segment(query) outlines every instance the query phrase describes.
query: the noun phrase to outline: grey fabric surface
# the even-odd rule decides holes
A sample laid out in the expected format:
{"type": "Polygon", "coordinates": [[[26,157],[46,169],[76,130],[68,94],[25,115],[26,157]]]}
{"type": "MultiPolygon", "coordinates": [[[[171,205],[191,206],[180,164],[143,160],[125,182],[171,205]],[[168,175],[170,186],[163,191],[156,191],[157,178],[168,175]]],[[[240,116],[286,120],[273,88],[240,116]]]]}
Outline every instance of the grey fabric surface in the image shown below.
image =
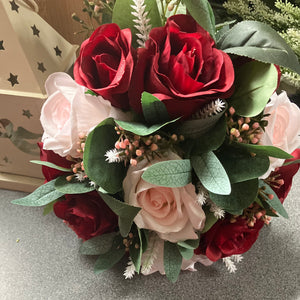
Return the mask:
{"type": "Polygon", "coordinates": [[[230,274],[222,263],[218,262],[210,267],[205,267],[200,264],[196,264],[197,272],[182,271],[176,284],[172,284],[163,276],[157,273],[149,276],[137,275],[132,280],[125,280],[122,274],[126,263],[126,259],[119,263],[112,269],[99,275],[93,274],[94,257],[87,257],[79,254],[80,242],[75,234],[59,219],[53,214],[42,216],[42,208],[23,207],[10,204],[11,200],[21,197],[24,193],[0,190],[0,299],[16,300],[21,299],[142,299],[268,299],[292,300],[300,299],[300,271],[299,210],[300,178],[299,173],[294,179],[293,188],[285,202],[285,206],[289,214],[289,219],[279,218],[273,219],[271,226],[263,228],[257,242],[244,256],[244,260],[237,265],[238,269],[236,273],[230,274]]]}

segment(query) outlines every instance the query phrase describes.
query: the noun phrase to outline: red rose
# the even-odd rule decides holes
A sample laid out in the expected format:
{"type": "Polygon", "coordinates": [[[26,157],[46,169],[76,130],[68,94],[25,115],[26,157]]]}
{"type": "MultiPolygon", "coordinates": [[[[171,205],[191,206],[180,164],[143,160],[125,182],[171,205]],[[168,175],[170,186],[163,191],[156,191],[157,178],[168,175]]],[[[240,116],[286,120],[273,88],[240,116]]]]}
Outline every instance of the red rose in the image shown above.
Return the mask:
{"type": "MultiPolygon", "coordinates": [[[[270,174],[269,178],[275,177],[275,180],[278,180],[283,179],[283,184],[278,188],[275,187],[277,186],[271,185],[271,186],[278,197],[280,199],[281,203],[283,203],[289,192],[292,186],[292,180],[294,175],[298,172],[300,165],[300,163],[296,163],[294,164],[288,165],[280,167],[275,171],[270,174]]],[[[291,155],[295,157],[285,161],[287,162],[291,162],[300,159],[300,149],[296,149],[291,155]]]]}
{"type": "Polygon", "coordinates": [[[230,218],[225,218],[225,219],[217,221],[212,228],[200,237],[200,242],[199,246],[195,251],[196,254],[203,254],[207,256],[211,261],[216,261],[222,258],[233,255],[241,254],[249,250],[258,237],[260,229],[264,226],[264,222],[258,219],[253,227],[249,227],[246,220],[239,217],[235,223],[230,223],[230,218]]]}
{"type": "Polygon", "coordinates": [[[66,221],[70,228],[75,231],[79,238],[86,240],[105,233],[113,232],[118,225],[118,221],[117,217],[105,203],[95,190],[92,192],[81,194],[65,195],[66,200],[57,202],[54,205],[54,212],[56,216],[66,221]]]}
{"type": "MultiPolygon", "coordinates": [[[[53,163],[58,166],[66,168],[71,168],[71,166],[72,162],[68,161],[65,157],[62,157],[50,150],[44,150],[43,147],[43,143],[39,142],[38,145],[40,149],[40,159],[41,161],[45,161],[53,163]]],[[[45,178],[46,182],[48,182],[62,175],[66,174],[65,172],[54,169],[46,166],[42,166],[42,172],[45,178]]]]}
{"type": "Polygon", "coordinates": [[[227,54],[222,51],[215,48],[214,40],[210,37],[209,33],[199,26],[191,16],[185,15],[176,15],[169,18],[165,26],[152,29],[145,47],[138,49],[138,58],[129,92],[130,100],[130,104],[137,112],[141,113],[142,111],[140,98],[143,91],[151,93],[164,103],[171,118],[182,116],[187,117],[197,111],[210,101],[219,98],[228,98],[232,93],[232,87],[234,80],[234,71],[231,59],[227,54]]]}
{"type": "Polygon", "coordinates": [[[85,40],[81,45],[80,54],[75,63],[74,68],[74,75],[75,81],[100,95],[111,102],[113,106],[124,109],[129,109],[127,92],[131,78],[134,65],[134,61],[132,53],[131,42],[132,38],[130,29],[125,29],[121,30],[115,23],[101,25],[96,29],[89,39],[85,40]]]}

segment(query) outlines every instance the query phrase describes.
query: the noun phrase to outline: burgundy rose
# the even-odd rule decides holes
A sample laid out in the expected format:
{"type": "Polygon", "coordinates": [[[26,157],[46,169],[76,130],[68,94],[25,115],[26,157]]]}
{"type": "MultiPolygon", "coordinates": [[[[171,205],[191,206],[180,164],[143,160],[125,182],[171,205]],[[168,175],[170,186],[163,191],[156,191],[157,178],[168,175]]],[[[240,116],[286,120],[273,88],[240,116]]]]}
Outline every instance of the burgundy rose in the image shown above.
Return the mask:
{"type": "Polygon", "coordinates": [[[112,103],[113,106],[124,109],[129,109],[127,92],[131,78],[134,65],[131,43],[132,38],[130,29],[125,29],[121,30],[115,23],[101,25],[96,29],[89,39],[85,40],[81,45],[80,54],[75,63],[74,68],[74,75],[75,81],[93,91],[112,103]]]}
{"type": "Polygon", "coordinates": [[[66,221],[70,228],[75,231],[79,238],[86,240],[105,233],[113,232],[118,227],[118,221],[117,217],[105,203],[96,191],[82,194],[65,195],[65,200],[54,203],[54,212],[56,216],[66,221]]]}
{"type": "MultiPolygon", "coordinates": [[[[50,150],[44,150],[43,147],[43,143],[39,142],[38,145],[40,149],[40,159],[41,161],[45,161],[53,163],[58,166],[66,168],[71,168],[71,166],[72,162],[68,161],[65,157],[62,157],[50,150]]],[[[46,182],[48,182],[62,175],[66,174],[65,172],[54,169],[46,166],[42,166],[42,172],[45,178],[46,182]]]]}
{"type": "MultiPolygon", "coordinates": [[[[293,176],[298,172],[300,165],[300,163],[296,163],[292,164],[280,167],[270,174],[269,178],[273,178],[277,181],[283,179],[283,183],[278,189],[276,184],[271,186],[278,197],[280,199],[281,203],[283,203],[287,196],[292,186],[292,184],[293,176]]],[[[291,155],[295,157],[293,158],[285,161],[286,163],[295,161],[300,159],[300,149],[296,149],[291,155]]]]}
{"type": "Polygon", "coordinates": [[[216,261],[222,258],[233,255],[241,254],[249,250],[258,237],[260,229],[264,226],[264,222],[260,220],[257,220],[253,227],[249,227],[246,220],[239,217],[235,223],[230,223],[230,218],[226,218],[222,220],[217,221],[210,230],[203,234],[200,238],[200,242],[199,246],[195,251],[196,254],[203,254],[207,256],[211,261],[216,261]]]}
{"type": "Polygon", "coordinates": [[[165,26],[152,29],[145,47],[138,49],[138,58],[129,92],[130,100],[130,104],[137,112],[142,113],[141,102],[141,93],[144,91],[151,93],[164,103],[171,118],[181,116],[188,117],[209,102],[218,98],[228,98],[232,93],[232,87],[234,80],[234,71],[231,59],[227,54],[222,51],[215,48],[214,40],[210,37],[209,33],[199,26],[191,16],[185,15],[176,15],[169,18],[165,26]]]}

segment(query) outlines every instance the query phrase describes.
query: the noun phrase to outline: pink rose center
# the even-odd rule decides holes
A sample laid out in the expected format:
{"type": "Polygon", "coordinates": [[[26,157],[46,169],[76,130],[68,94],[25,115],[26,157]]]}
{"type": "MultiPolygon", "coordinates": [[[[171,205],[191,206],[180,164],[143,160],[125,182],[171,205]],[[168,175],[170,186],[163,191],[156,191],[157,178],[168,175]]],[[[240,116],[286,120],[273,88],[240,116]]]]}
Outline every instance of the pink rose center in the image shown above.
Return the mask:
{"type": "Polygon", "coordinates": [[[177,211],[177,205],[175,200],[174,195],[171,189],[164,187],[159,187],[155,188],[151,188],[147,190],[140,192],[137,196],[137,200],[138,204],[143,210],[145,212],[153,218],[157,220],[161,225],[167,225],[171,224],[175,221],[178,216],[177,211]]]}

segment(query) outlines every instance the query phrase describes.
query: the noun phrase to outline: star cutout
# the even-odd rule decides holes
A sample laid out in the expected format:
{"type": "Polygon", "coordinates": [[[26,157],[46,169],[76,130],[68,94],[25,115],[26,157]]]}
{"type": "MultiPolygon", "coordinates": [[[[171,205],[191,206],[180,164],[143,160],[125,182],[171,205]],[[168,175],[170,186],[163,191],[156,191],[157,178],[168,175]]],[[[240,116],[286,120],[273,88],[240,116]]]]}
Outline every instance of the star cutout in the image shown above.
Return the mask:
{"type": "Polygon", "coordinates": [[[15,84],[19,84],[19,83],[17,79],[18,75],[13,75],[11,72],[10,74],[10,78],[6,79],[11,82],[12,88],[15,84]]]}
{"type": "Polygon", "coordinates": [[[15,2],[15,0],[11,0],[13,1],[10,1],[11,6],[11,10],[13,11],[17,11],[15,12],[20,13],[18,11],[19,7],[15,2]]]}
{"type": "Polygon", "coordinates": [[[39,37],[40,30],[37,29],[36,25],[35,25],[31,26],[31,27],[33,31],[33,35],[35,35],[39,37]]]}
{"type": "Polygon", "coordinates": [[[22,115],[27,117],[29,119],[33,116],[30,111],[31,110],[24,110],[23,108],[23,114],[22,115]]]}
{"type": "Polygon", "coordinates": [[[0,43],[0,50],[5,50],[4,45],[3,47],[3,42],[5,41],[1,40],[0,43]]]}
{"type": "Polygon", "coordinates": [[[54,49],[56,53],[56,56],[60,56],[61,58],[61,54],[62,52],[58,47],[57,45],[54,49]]]}
{"type": "Polygon", "coordinates": [[[46,70],[46,69],[43,64],[43,62],[40,62],[42,63],[37,62],[38,66],[38,70],[40,70],[43,74],[46,70]]]}

